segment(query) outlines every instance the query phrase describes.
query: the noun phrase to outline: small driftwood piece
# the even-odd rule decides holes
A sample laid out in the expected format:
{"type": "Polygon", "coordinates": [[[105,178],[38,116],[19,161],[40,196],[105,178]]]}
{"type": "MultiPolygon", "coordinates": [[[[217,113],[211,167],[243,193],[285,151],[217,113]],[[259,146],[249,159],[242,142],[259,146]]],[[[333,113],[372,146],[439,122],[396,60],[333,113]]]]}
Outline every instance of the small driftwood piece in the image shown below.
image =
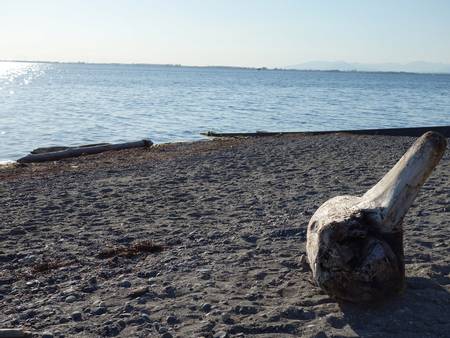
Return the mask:
{"type": "MultiPolygon", "coordinates": [[[[114,144],[110,144],[106,143],[101,144],[89,145],[77,147],[57,147],[63,149],[58,151],[43,152],[46,148],[39,148],[34,154],[32,153],[28,155],[17,160],[17,162],[22,163],[42,162],[59,160],[67,158],[77,157],[82,155],[102,153],[103,152],[113,150],[119,150],[142,147],[150,147],[153,143],[149,140],[145,139],[140,141],[114,144]]],[[[47,148],[48,150],[53,148],[47,148]]]]}
{"type": "Polygon", "coordinates": [[[23,330],[24,329],[16,328],[9,328],[11,329],[5,328],[7,329],[0,329],[0,338],[30,338],[33,336],[32,332],[23,330]]]}
{"type": "Polygon", "coordinates": [[[417,140],[390,171],[373,187],[361,197],[353,196],[339,196],[326,201],[313,215],[308,225],[307,234],[307,254],[314,278],[318,285],[334,297],[354,302],[364,302],[375,301],[400,292],[404,287],[405,271],[404,262],[402,221],[422,186],[442,157],[446,148],[446,140],[440,133],[428,132],[417,140]]]}

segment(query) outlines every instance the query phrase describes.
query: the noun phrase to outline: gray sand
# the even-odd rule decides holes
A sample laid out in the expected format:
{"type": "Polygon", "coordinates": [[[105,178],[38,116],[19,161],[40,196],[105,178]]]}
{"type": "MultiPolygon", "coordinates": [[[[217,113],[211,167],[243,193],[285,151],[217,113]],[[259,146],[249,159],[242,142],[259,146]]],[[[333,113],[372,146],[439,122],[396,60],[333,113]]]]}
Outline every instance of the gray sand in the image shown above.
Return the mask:
{"type": "Polygon", "coordinates": [[[335,302],[314,285],[305,258],[306,224],[317,207],[331,197],[342,194],[361,194],[380,179],[415,140],[405,137],[328,135],[305,137],[283,137],[203,142],[155,147],[151,150],[131,150],[85,157],[56,163],[34,165],[0,170],[1,217],[0,236],[0,328],[19,327],[38,333],[52,333],[54,337],[91,337],[106,336],[139,337],[156,336],[171,337],[449,337],[450,327],[450,157],[449,150],[422,190],[404,221],[407,288],[398,298],[379,304],[366,306],[335,302]],[[126,247],[146,239],[165,246],[164,252],[125,257],[98,258],[98,254],[107,248],[126,247]],[[51,264],[47,272],[43,267],[42,262],[51,264]]]}

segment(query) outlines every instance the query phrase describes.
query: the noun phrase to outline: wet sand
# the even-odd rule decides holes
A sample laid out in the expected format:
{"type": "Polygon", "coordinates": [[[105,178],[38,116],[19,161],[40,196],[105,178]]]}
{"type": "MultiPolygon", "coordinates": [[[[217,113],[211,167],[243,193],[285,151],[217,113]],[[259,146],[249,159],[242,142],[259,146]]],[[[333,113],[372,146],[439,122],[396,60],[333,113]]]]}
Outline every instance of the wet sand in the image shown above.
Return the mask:
{"type": "Polygon", "coordinates": [[[365,337],[447,337],[450,330],[450,155],[449,150],[424,187],[404,220],[407,287],[402,295],[381,304],[366,306],[337,302],[315,287],[305,260],[306,225],[313,212],[330,197],[345,194],[362,194],[382,177],[414,141],[411,137],[367,136],[332,134],[317,136],[288,136],[224,140],[164,145],[150,148],[112,152],[56,162],[4,168],[0,170],[1,225],[0,230],[0,327],[25,328],[41,336],[45,333],[68,337],[118,336],[123,337],[365,337]],[[161,246],[157,252],[136,251],[129,255],[123,252],[137,243],[149,245],[148,241],[161,246]]]}

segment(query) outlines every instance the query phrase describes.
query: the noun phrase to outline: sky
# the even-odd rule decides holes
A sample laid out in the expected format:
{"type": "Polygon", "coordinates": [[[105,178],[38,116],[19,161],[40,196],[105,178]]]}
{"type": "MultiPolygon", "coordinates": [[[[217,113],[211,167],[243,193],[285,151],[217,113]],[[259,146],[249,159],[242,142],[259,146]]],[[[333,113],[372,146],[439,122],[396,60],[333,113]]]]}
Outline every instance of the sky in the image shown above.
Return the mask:
{"type": "Polygon", "coordinates": [[[0,0],[0,60],[31,60],[138,63],[241,66],[258,67],[282,67],[315,60],[372,63],[392,62],[401,63],[420,61],[450,63],[450,0],[444,0],[265,0],[44,0],[0,0]]]}

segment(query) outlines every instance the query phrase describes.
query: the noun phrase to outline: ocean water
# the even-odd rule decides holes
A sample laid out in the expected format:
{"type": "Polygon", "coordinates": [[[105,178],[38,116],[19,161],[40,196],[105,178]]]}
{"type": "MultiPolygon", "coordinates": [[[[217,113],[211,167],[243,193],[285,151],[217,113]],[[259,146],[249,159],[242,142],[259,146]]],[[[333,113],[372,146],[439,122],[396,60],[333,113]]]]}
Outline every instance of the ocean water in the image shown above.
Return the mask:
{"type": "Polygon", "coordinates": [[[91,143],[132,141],[147,138],[157,143],[201,139],[199,133],[210,130],[224,132],[285,131],[309,131],[450,125],[450,75],[387,73],[326,72],[241,69],[213,67],[206,68],[144,65],[112,65],[0,62],[0,161],[17,159],[36,147],[58,145],[78,145],[91,143]]]}

